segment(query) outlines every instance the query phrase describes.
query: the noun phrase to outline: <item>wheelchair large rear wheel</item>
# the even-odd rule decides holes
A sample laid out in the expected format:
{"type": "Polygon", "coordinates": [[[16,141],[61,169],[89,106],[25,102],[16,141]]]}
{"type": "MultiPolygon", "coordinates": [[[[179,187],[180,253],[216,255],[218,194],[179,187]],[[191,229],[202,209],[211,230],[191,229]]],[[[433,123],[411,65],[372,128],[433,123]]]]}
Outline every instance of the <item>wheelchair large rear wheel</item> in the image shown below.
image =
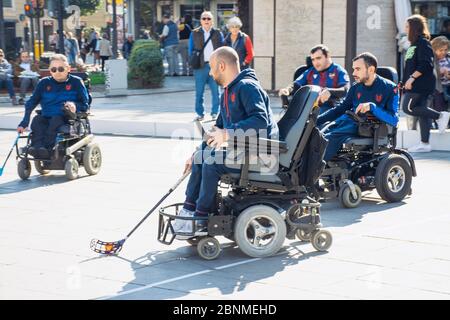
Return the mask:
{"type": "Polygon", "coordinates": [[[29,160],[27,159],[21,159],[18,163],[18,169],[17,167],[19,177],[23,180],[27,180],[30,176],[31,172],[31,164],[29,160]]]}
{"type": "Polygon", "coordinates": [[[377,191],[381,197],[383,199],[388,202],[398,202],[402,200],[410,193],[412,180],[412,169],[408,160],[405,158],[397,154],[391,154],[382,160],[376,168],[375,183],[377,191]]]}
{"type": "Polygon", "coordinates": [[[244,210],[237,218],[234,228],[234,237],[237,244],[243,253],[251,257],[259,258],[260,257],[267,257],[275,254],[279,251],[283,244],[286,236],[286,224],[279,212],[270,206],[262,205],[255,205],[244,210]]]}
{"type": "Polygon", "coordinates": [[[100,171],[102,162],[102,156],[100,148],[97,143],[92,143],[88,145],[87,146],[83,155],[83,164],[86,171],[89,175],[95,175],[100,171]]]}

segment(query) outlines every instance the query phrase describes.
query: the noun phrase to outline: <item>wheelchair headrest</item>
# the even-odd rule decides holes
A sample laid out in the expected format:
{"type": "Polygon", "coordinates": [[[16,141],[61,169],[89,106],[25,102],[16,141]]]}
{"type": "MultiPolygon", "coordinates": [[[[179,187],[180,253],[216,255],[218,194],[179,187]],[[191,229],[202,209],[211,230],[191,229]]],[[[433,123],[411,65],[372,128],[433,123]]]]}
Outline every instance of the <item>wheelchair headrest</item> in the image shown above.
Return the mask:
{"type": "Polygon", "coordinates": [[[284,141],[289,131],[299,118],[303,111],[305,107],[310,93],[312,89],[310,86],[304,86],[297,91],[294,95],[285,114],[283,116],[278,122],[280,140],[284,141]]]}
{"type": "Polygon", "coordinates": [[[306,65],[302,65],[298,67],[294,73],[293,80],[294,81],[304,73],[308,68],[308,66],[306,65]]]}
{"type": "Polygon", "coordinates": [[[378,67],[377,70],[377,74],[382,77],[391,81],[397,84],[398,82],[398,74],[395,68],[391,67],[378,67]]]}

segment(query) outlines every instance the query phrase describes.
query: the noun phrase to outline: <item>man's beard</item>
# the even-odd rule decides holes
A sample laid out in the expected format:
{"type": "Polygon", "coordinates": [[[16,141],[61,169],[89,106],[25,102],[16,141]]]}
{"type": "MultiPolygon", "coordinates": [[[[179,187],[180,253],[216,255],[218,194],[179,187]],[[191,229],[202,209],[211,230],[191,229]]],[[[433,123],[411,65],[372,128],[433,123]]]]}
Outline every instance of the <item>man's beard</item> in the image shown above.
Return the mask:
{"type": "Polygon", "coordinates": [[[366,85],[365,84],[369,81],[369,77],[370,78],[368,73],[366,73],[365,77],[360,78],[359,83],[366,85]]]}

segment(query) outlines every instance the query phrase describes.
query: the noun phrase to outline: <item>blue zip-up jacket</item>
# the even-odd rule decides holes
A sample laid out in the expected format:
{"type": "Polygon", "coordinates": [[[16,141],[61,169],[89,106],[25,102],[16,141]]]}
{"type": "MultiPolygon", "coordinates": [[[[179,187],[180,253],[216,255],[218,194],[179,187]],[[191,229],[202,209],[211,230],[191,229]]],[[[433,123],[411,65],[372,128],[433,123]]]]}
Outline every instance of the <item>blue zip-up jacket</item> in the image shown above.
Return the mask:
{"type": "Polygon", "coordinates": [[[252,69],[245,69],[224,89],[224,92],[221,98],[220,115],[215,123],[217,127],[223,129],[229,129],[230,136],[234,135],[234,130],[242,130],[245,132],[250,129],[257,130],[267,130],[267,138],[274,139],[278,139],[278,127],[274,119],[272,111],[270,107],[270,101],[268,95],[262,88],[252,69]]]}
{"type": "Polygon", "coordinates": [[[88,103],[89,99],[88,92],[81,78],[69,74],[68,79],[63,82],[58,82],[52,77],[48,77],[42,78],[36,87],[32,95],[25,105],[25,115],[19,126],[24,128],[29,126],[30,118],[32,112],[39,103],[41,105],[42,113],[42,117],[63,116],[63,107],[65,103],[70,101],[75,103],[78,112],[82,112],[87,111],[89,107],[88,103]]]}
{"type": "Polygon", "coordinates": [[[350,89],[344,101],[335,107],[325,112],[318,117],[317,124],[319,126],[329,121],[353,121],[349,116],[345,114],[345,111],[350,110],[355,111],[359,104],[364,103],[370,103],[370,113],[380,120],[392,126],[396,127],[399,120],[398,110],[399,104],[399,100],[398,89],[395,83],[387,79],[381,77],[377,75],[375,81],[370,87],[360,83],[355,83],[350,89]]]}

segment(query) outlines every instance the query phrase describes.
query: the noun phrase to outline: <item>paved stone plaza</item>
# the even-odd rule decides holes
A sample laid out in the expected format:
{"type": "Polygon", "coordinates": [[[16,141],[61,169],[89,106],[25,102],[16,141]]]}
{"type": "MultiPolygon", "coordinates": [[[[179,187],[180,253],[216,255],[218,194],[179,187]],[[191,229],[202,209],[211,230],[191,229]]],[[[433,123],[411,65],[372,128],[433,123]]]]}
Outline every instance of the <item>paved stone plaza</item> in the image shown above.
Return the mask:
{"type": "MultiPolygon", "coordinates": [[[[97,176],[87,176],[82,169],[81,179],[68,182],[61,171],[39,177],[34,170],[29,181],[20,181],[16,173],[15,159],[10,160],[0,181],[0,299],[364,299],[450,299],[450,211],[448,207],[450,171],[450,153],[436,152],[415,157],[419,176],[413,180],[413,195],[401,203],[387,204],[380,200],[376,192],[369,194],[358,209],[342,209],[336,200],[323,204],[322,217],[325,227],[333,233],[334,243],[328,253],[317,253],[310,244],[286,240],[283,250],[276,256],[264,259],[251,259],[244,255],[227,240],[222,238],[223,250],[218,260],[206,261],[198,257],[195,248],[180,240],[168,247],[157,242],[157,214],[153,215],[132,238],[128,240],[119,256],[101,257],[88,249],[92,237],[110,241],[122,239],[180,176],[184,161],[198,143],[194,141],[124,137],[98,136],[94,139],[101,145],[104,159],[102,170],[97,176]]],[[[14,131],[0,131],[0,160],[4,158],[15,136],[14,131]]],[[[186,182],[167,199],[166,204],[182,201],[186,182]]]]}

